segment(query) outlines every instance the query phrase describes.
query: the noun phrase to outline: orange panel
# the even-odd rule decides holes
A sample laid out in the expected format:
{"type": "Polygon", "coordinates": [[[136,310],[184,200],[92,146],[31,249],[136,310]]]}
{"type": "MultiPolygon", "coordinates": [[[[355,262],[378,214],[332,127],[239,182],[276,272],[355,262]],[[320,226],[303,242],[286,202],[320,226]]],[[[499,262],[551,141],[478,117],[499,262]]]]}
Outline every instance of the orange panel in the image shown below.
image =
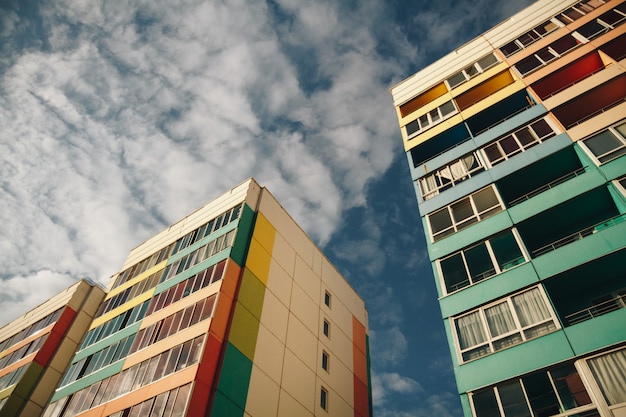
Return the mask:
{"type": "Polygon", "coordinates": [[[400,113],[402,117],[404,117],[413,112],[424,106],[430,102],[443,95],[447,93],[448,91],[444,83],[442,82],[404,104],[400,106],[400,113]]]}
{"type": "Polygon", "coordinates": [[[58,346],[72,323],[76,315],[76,311],[69,307],[66,307],[61,315],[54,325],[49,335],[43,345],[37,353],[34,359],[35,362],[45,367],[57,350],[58,346]]]}
{"type": "Polygon", "coordinates": [[[354,417],[369,417],[369,392],[367,386],[358,379],[355,374],[354,379],[354,417]]]}
{"type": "Polygon", "coordinates": [[[367,352],[366,341],[366,333],[365,326],[361,324],[357,318],[353,316],[352,324],[353,332],[353,342],[360,351],[365,354],[367,352]]]}
{"type": "Polygon", "coordinates": [[[241,274],[241,269],[236,263],[231,260],[229,260],[226,268],[220,289],[220,293],[227,294],[232,299],[234,297],[241,274]]]}
{"type": "Polygon", "coordinates": [[[360,379],[363,383],[367,384],[368,379],[367,366],[367,358],[365,353],[361,352],[355,347],[353,349],[353,371],[354,375],[360,379]]]}
{"type": "Polygon", "coordinates": [[[216,375],[219,363],[222,343],[216,338],[209,333],[203,354],[201,358],[193,389],[187,414],[189,416],[200,416],[204,414],[208,404],[212,385],[217,382],[216,375]]]}
{"type": "Polygon", "coordinates": [[[213,317],[210,324],[209,333],[214,335],[219,340],[224,340],[230,317],[233,301],[229,294],[220,293],[214,311],[213,317]]]}
{"type": "Polygon", "coordinates": [[[460,110],[463,111],[479,101],[500,90],[508,85],[512,84],[514,80],[510,72],[507,70],[498,74],[455,98],[455,100],[460,110]]]}

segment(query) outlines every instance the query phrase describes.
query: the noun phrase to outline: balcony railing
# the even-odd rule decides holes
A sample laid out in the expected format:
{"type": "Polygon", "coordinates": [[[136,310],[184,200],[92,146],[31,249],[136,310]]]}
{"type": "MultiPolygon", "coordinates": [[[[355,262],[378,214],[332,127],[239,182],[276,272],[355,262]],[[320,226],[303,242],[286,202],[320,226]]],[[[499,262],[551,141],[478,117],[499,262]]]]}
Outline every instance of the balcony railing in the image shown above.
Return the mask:
{"type": "Polygon", "coordinates": [[[569,325],[574,325],[594,318],[626,307],[626,294],[619,294],[605,301],[579,311],[568,315],[564,318],[568,326],[569,325]]]}
{"type": "Polygon", "coordinates": [[[558,240],[533,251],[532,252],[533,257],[536,257],[552,251],[556,249],[584,238],[598,232],[599,231],[616,225],[625,221],[626,221],[626,214],[621,214],[616,216],[595,225],[586,228],[558,240]]]}
{"type": "Polygon", "coordinates": [[[513,200],[508,204],[509,208],[521,203],[537,195],[569,180],[583,174],[587,170],[583,167],[556,179],[524,195],[513,200]]]}

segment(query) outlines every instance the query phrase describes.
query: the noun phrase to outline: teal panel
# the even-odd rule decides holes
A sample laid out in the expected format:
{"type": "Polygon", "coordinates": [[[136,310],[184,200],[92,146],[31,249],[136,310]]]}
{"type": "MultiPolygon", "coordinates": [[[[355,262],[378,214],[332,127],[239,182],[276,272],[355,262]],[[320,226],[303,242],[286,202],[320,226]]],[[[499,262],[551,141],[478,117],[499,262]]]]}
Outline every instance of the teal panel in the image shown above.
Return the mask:
{"type": "Polygon", "coordinates": [[[534,119],[539,117],[547,113],[547,109],[541,104],[537,104],[517,114],[476,136],[474,139],[478,148],[514,130],[527,124],[534,119]]]}
{"type": "Polygon", "coordinates": [[[452,316],[473,308],[478,305],[483,304],[525,287],[540,280],[530,261],[510,269],[500,274],[490,277],[479,283],[471,286],[445,297],[440,300],[440,305],[443,319],[452,316]]]}
{"type": "Polygon", "coordinates": [[[233,247],[232,247],[230,256],[232,260],[236,262],[239,266],[243,266],[246,258],[250,243],[252,231],[256,216],[256,213],[245,203],[238,224],[238,229],[233,247]]]}
{"type": "Polygon", "coordinates": [[[169,279],[158,284],[155,289],[154,296],[176,285],[201,271],[205,270],[210,266],[216,264],[229,257],[229,250],[224,250],[208,258],[202,262],[192,267],[169,279]]]}
{"type": "Polygon", "coordinates": [[[535,258],[532,262],[540,278],[544,279],[610,253],[626,246],[626,221],[613,226],[599,230],[593,234],[584,238],[535,258]]]}
{"type": "MultiPolygon", "coordinates": [[[[219,392],[238,407],[244,410],[247,398],[252,368],[252,362],[241,352],[229,342],[226,347],[221,371],[220,372],[217,390],[219,392]]],[[[216,415],[213,410],[212,415],[216,415]]],[[[224,414],[225,416],[230,414],[224,414]]]]}
{"type": "Polygon", "coordinates": [[[462,182],[427,200],[418,205],[420,214],[425,215],[450,204],[457,200],[485,187],[494,181],[488,171],[484,171],[462,182]]]}
{"type": "Polygon", "coordinates": [[[620,213],[626,213],[626,197],[613,183],[609,183],[608,186],[609,192],[615,203],[620,213]]]}
{"type": "MultiPolygon", "coordinates": [[[[428,248],[430,259],[434,260],[455,252],[473,243],[483,241],[488,237],[504,230],[511,228],[513,224],[506,210],[491,216],[460,231],[429,245],[428,248]]],[[[426,225],[424,231],[430,230],[426,225]]],[[[430,241],[430,235],[425,238],[430,241]]],[[[427,223],[425,216],[423,221],[427,223]]]]}
{"type": "Polygon", "coordinates": [[[80,360],[106,347],[127,337],[137,333],[140,327],[141,321],[138,321],[127,327],[99,341],[77,353],[73,358],[72,363],[78,362],[80,360]]]}
{"type": "Polygon", "coordinates": [[[233,221],[225,226],[221,227],[217,230],[213,232],[189,246],[181,250],[169,258],[167,263],[168,265],[191,253],[210,242],[234,229],[237,228],[237,221],[233,221]]]}
{"type": "Polygon", "coordinates": [[[50,401],[50,403],[57,401],[57,400],[80,390],[100,380],[102,380],[120,372],[121,372],[125,359],[124,357],[116,362],[70,384],[56,391],[50,401]]]}
{"type": "Polygon", "coordinates": [[[571,179],[548,190],[532,198],[509,209],[510,215],[514,223],[518,223],[557,205],[600,186],[606,182],[602,174],[595,169],[591,168],[581,175],[571,179]]]}
{"type": "Polygon", "coordinates": [[[614,160],[604,164],[600,166],[601,172],[605,175],[607,179],[612,180],[620,177],[626,174],[626,154],[614,160]]]}
{"type": "Polygon", "coordinates": [[[232,401],[217,391],[211,408],[210,417],[244,417],[244,409],[238,406],[232,401]]]}
{"type": "MultiPolygon", "coordinates": [[[[575,355],[569,344],[564,332],[560,330],[461,365],[455,365],[455,371],[459,393],[472,391],[482,387],[494,384],[504,380],[552,365],[574,357],[575,355]]],[[[453,361],[456,362],[456,352],[453,357],[453,361]]]]}
{"type": "Polygon", "coordinates": [[[472,415],[470,403],[468,395],[464,393],[460,395],[461,406],[463,411],[463,413],[464,417],[473,417],[472,415]]]}
{"type": "Polygon", "coordinates": [[[565,328],[565,333],[576,355],[581,355],[622,342],[626,340],[626,309],[622,308],[590,320],[585,321],[569,327],[565,328]]]}

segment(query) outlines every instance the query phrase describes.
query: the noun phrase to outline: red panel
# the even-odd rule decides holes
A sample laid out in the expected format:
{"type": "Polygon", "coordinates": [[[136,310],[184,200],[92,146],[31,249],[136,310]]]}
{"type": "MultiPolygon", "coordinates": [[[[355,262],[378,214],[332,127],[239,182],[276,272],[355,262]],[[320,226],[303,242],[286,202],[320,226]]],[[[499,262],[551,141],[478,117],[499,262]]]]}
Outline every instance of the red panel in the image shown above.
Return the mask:
{"type": "Polygon", "coordinates": [[[357,378],[356,374],[354,377],[354,417],[370,417],[369,410],[369,392],[367,386],[357,378]]]}
{"type": "Polygon", "coordinates": [[[33,361],[45,367],[49,364],[49,362],[56,351],[61,341],[67,332],[76,315],[76,311],[67,305],[63,312],[51,330],[49,335],[43,345],[37,353],[33,361]]]}
{"type": "Polygon", "coordinates": [[[594,52],[563,68],[554,72],[550,75],[532,84],[533,89],[542,100],[574,83],[579,81],[605,66],[604,65],[598,53],[594,52]]]}

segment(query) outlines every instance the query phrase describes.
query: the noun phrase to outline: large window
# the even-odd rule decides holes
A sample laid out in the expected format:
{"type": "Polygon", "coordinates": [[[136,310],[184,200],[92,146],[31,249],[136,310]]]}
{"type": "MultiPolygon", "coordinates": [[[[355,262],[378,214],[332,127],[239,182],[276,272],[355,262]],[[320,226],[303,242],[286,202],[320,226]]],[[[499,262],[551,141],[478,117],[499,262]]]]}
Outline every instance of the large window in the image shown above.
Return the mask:
{"type": "Polygon", "coordinates": [[[459,72],[449,77],[446,81],[450,89],[452,89],[459,85],[484,72],[484,71],[500,62],[494,53],[491,53],[471,65],[470,65],[459,72]]]}
{"type": "Polygon", "coordinates": [[[470,394],[472,402],[474,417],[539,417],[562,416],[595,417],[600,415],[595,409],[579,375],[572,363],[545,371],[524,376],[518,379],[502,383],[470,394]]]}
{"type": "Polygon", "coordinates": [[[484,155],[488,164],[492,167],[507,160],[512,157],[556,135],[555,129],[547,117],[535,121],[524,127],[482,148],[483,155],[484,155]]]}
{"type": "Polygon", "coordinates": [[[613,126],[582,141],[584,146],[599,164],[603,164],[626,154],[626,122],[622,121],[621,124],[613,126]]]}
{"type": "Polygon", "coordinates": [[[453,114],[457,113],[457,109],[452,101],[449,101],[427,113],[420,116],[415,120],[407,124],[405,127],[408,139],[411,139],[425,130],[441,122],[453,114]]]}
{"type": "Polygon", "coordinates": [[[422,197],[426,200],[435,196],[446,189],[451,187],[462,181],[469,178],[473,175],[484,170],[484,166],[477,151],[467,154],[461,158],[438,169],[431,174],[420,179],[419,184],[422,197]]]}
{"type": "Polygon", "coordinates": [[[600,356],[590,359],[588,364],[600,388],[605,399],[610,406],[622,403],[626,403],[626,347],[622,349],[600,356]]]}
{"type": "Polygon", "coordinates": [[[438,261],[445,288],[446,293],[450,293],[481,281],[491,276],[502,272],[526,261],[527,260],[520,247],[519,239],[512,229],[498,234],[485,241],[464,249],[438,261]]]}
{"type": "Polygon", "coordinates": [[[503,205],[500,201],[493,185],[491,185],[469,196],[463,198],[446,207],[434,212],[428,216],[428,220],[433,241],[437,241],[487,217],[503,210],[503,205]]]}
{"type": "Polygon", "coordinates": [[[469,361],[521,343],[553,331],[557,328],[557,322],[553,312],[543,292],[539,286],[503,299],[453,319],[459,348],[462,361],[469,361]]]}

